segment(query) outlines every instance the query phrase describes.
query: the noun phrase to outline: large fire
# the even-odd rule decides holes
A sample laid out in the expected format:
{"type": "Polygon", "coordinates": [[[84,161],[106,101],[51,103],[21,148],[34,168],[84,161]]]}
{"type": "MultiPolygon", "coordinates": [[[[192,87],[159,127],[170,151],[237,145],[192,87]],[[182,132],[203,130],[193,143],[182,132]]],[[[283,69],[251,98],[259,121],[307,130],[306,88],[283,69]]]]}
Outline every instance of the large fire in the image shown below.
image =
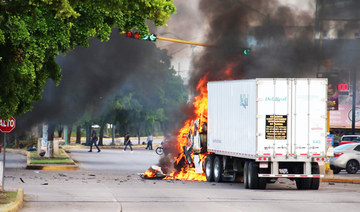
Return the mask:
{"type": "MultiPolygon", "coordinates": [[[[177,137],[177,142],[176,147],[179,153],[181,152],[178,157],[174,158],[176,159],[175,166],[182,166],[182,164],[178,164],[182,161],[186,161],[185,148],[191,146],[189,138],[189,134],[191,134],[196,130],[195,127],[194,120],[198,120],[198,130],[200,134],[203,130],[204,123],[207,123],[207,108],[208,104],[207,87],[207,74],[203,78],[201,78],[196,88],[200,93],[194,98],[195,102],[193,103],[194,109],[194,116],[189,119],[185,122],[183,127],[179,130],[179,134],[177,137]]],[[[166,179],[190,180],[193,181],[206,181],[205,173],[195,173],[195,167],[191,164],[187,164],[182,167],[180,171],[172,171],[166,179]]],[[[199,163],[203,163],[205,159],[206,153],[202,154],[199,154],[199,163]]],[[[194,161],[194,152],[191,152],[190,155],[192,161],[194,161]]]]}
{"type": "MultiPolygon", "coordinates": [[[[179,131],[179,133],[176,139],[176,146],[177,152],[181,152],[178,156],[174,158],[175,162],[174,166],[177,171],[173,171],[164,178],[165,180],[174,179],[178,180],[199,181],[206,181],[206,177],[204,172],[200,173],[195,171],[194,158],[194,152],[192,149],[191,136],[195,134],[195,130],[199,133],[205,131],[204,127],[207,122],[208,98],[207,87],[208,77],[208,73],[205,76],[201,78],[196,88],[199,94],[193,98],[195,100],[193,104],[194,108],[194,112],[192,117],[185,121],[183,127],[179,131]]],[[[229,65],[224,69],[224,74],[225,78],[230,79],[233,72],[234,65],[229,65]]],[[[198,163],[204,163],[206,156],[208,152],[198,154],[199,159],[198,163]]],[[[145,172],[144,176],[150,178],[155,174],[149,170],[145,172]]]]}

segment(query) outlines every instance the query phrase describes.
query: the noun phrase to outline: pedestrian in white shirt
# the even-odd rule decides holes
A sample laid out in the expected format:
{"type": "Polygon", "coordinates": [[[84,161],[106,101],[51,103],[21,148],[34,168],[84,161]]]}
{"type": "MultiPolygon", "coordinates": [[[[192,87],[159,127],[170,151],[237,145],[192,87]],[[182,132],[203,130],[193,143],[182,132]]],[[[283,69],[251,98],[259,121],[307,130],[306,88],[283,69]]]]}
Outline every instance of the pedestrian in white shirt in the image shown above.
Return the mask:
{"type": "Polygon", "coordinates": [[[153,149],[152,146],[153,137],[151,132],[147,139],[147,147],[145,149],[153,150],[151,149],[153,149]]]}

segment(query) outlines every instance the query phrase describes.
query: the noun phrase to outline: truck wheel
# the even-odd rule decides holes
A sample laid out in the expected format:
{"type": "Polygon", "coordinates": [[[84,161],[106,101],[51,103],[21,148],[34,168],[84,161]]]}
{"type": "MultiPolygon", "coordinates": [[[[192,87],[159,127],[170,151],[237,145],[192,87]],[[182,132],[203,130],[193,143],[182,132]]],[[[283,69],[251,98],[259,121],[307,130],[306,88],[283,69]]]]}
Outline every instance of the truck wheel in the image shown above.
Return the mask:
{"type": "Polygon", "coordinates": [[[245,161],[243,173],[244,185],[247,190],[249,188],[248,177],[248,169],[249,161],[245,161]]]}
{"type": "Polygon", "coordinates": [[[221,182],[221,180],[223,172],[223,167],[222,160],[221,156],[216,156],[214,160],[214,181],[217,182],[221,182]]]}
{"type": "MultiPolygon", "coordinates": [[[[320,178],[312,178],[311,181],[311,185],[310,189],[314,190],[318,190],[319,188],[320,182],[320,178]]],[[[320,174],[319,165],[317,163],[313,163],[312,166],[312,174],[320,174]]]]}
{"type": "Polygon", "coordinates": [[[258,188],[261,189],[266,189],[267,179],[268,178],[259,178],[258,184],[258,188]]]}
{"type": "Polygon", "coordinates": [[[355,160],[351,160],[347,162],[346,167],[346,171],[350,174],[356,174],[359,169],[359,163],[355,160]]]}
{"type": "Polygon", "coordinates": [[[255,162],[251,161],[248,164],[248,184],[250,189],[258,189],[259,183],[258,172],[258,168],[256,166],[255,162]]]}
{"type": "Polygon", "coordinates": [[[212,182],[214,181],[214,177],[212,176],[214,176],[213,161],[213,155],[207,155],[205,161],[205,170],[206,178],[208,182],[212,182]]]}
{"type": "Polygon", "coordinates": [[[310,189],[311,185],[311,179],[307,178],[299,178],[297,179],[296,180],[296,185],[298,190],[305,190],[310,189]]]}

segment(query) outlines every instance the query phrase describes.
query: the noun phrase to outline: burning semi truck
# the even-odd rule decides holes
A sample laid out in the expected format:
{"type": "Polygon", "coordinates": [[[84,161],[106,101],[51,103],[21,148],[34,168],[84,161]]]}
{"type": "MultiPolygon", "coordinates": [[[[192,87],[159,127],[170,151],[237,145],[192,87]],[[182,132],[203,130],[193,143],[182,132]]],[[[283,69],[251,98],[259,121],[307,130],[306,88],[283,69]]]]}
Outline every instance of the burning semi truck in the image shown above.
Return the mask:
{"type": "Polygon", "coordinates": [[[228,178],[234,180],[238,177],[242,177],[246,188],[255,189],[265,189],[267,183],[275,181],[279,178],[286,178],[296,181],[297,189],[318,189],[321,179],[319,164],[324,162],[326,155],[327,103],[327,79],[290,78],[280,79],[265,79],[259,79],[207,82],[207,98],[208,102],[207,115],[207,123],[203,123],[200,128],[198,121],[192,122],[194,126],[191,135],[187,136],[192,146],[184,146],[184,158],[190,158],[188,150],[193,151],[195,155],[198,154],[206,157],[203,164],[206,180],[218,182],[228,178]]]}

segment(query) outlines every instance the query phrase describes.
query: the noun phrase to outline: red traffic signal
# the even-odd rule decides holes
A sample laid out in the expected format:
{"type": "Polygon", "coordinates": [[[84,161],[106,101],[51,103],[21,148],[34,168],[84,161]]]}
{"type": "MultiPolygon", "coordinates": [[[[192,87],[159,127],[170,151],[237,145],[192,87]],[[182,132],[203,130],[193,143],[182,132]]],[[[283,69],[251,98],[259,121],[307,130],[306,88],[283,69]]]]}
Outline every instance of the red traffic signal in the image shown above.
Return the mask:
{"type": "Polygon", "coordinates": [[[156,41],[157,37],[154,33],[150,34],[151,35],[144,34],[140,35],[140,33],[135,31],[136,32],[128,31],[125,33],[126,37],[127,37],[131,38],[144,40],[149,41],[156,41]]]}
{"type": "Polygon", "coordinates": [[[129,31],[127,32],[126,33],[126,37],[132,37],[133,35],[134,34],[130,31],[129,31]]]}
{"type": "Polygon", "coordinates": [[[140,34],[137,32],[135,32],[133,36],[135,39],[140,39],[140,34]]]}
{"type": "Polygon", "coordinates": [[[130,31],[129,31],[125,33],[126,35],[126,37],[137,39],[140,39],[140,34],[138,32],[134,32],[134,33],[130,31]]]}

